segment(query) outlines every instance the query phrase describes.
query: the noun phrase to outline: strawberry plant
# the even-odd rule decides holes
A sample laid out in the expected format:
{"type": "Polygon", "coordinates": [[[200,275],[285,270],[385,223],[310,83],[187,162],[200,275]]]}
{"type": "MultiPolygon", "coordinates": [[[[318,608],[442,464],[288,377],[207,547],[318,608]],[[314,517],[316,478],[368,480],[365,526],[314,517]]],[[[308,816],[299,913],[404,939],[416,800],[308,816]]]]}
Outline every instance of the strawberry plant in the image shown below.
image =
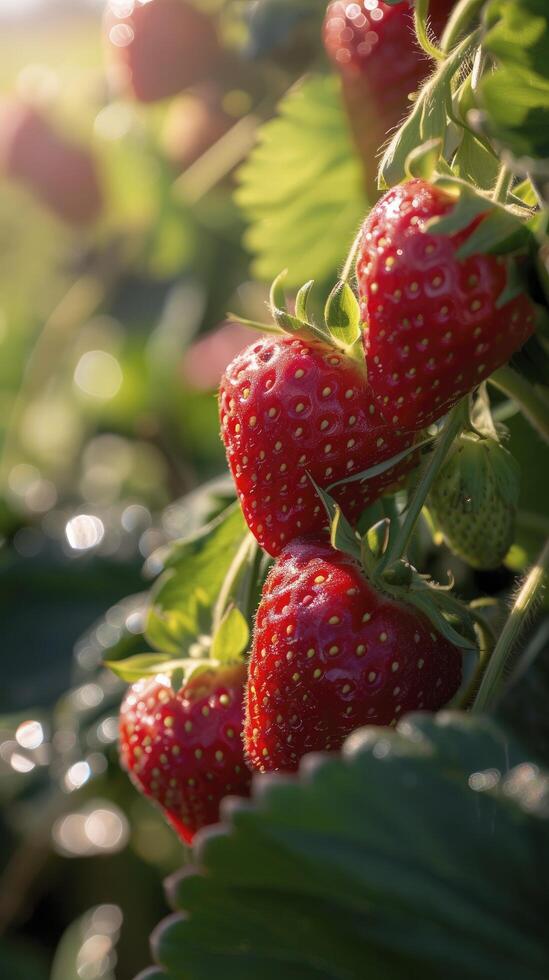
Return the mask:
{"type": "MultiPolygon", "coordinates": [[[[146,346],[151,388],[162,405],[173,394],[171,369],[200,326],[218,326],[186,351],[174,412],[158,416],[127,385],[124,422],[165,452],[148,492],[159,492],[159,519],[133,502],[122,512],[121,527],[139,527],[135,552],[146,558],[147,593],[112,608],[78,647],[78,657],[98,672],[58,712],[67,718],[79,697],[93,708],[109,695],[119,720],[101,735],[113,745],[115,778],[167,836],[184,870],[168,878],[166,892],[174,913],[152,932],[153,965],[138,976],[143,980],[412,978],[542,979],[549,975],[545,914],[549,835],[547,443],[549,435],[549,17],[546,0],[216,0],[109,0],[102,20],[108,77],[97,132],[131,132],[114,197],[123,199],[129,160],[139,151],[154,162],[148,192],[155,200],[155,218],[137,212],[131,230],[91,254],[76,295],[87,331],[106,329],[140,307],[127,282],[161,270],[174,287],[146,346]],[[195,258],[207,290],[198,289],[191,263],[162,264],[174,241],[195,258]],[[92,264],[101,268],[101,289],[90,288],[92,264]],[[174,451],[173,428],[184,436],[174,451]]],[[[0,166],[71,224],[92,223],[103,206],[91,158],[56,136],[39,110],[14,106],[1,127],[0,166]],[[72,155],[71,181],[64,176],[62,153],[72,155]]],[[[66,529],[67,546],[83,550],[106,530],[84,512],[66,529]]],[[[114,355],[94,350],[100,368],[78,363],[73,383],[89,393],[96,374],[107,388],[114,355]]],[[[82,486],[93,499],[109,499],[103,457],[92,455],[82,486]]],[[[85,726],[59,745],[95,744],[85,726]]],[[[72,321],[63,305],[53,335],[66,336],[72,321]]]]}
{"type": "MultiPolygon", "coordinates": [[[[231,795],[247,795],[251,773],[300,773],[266,784],[252,779],[252,803],[221,804],[222,828],[198,836],[196,869],[169,884],[176,915],[154,937],[159,977],[254,976],[340,977],[413,975],[543,977],[549,956],[535,913],[537,898],[504,881],[537,837],[540,856],[547,848],[546,776],[531,764],[519,737],[491,718],[540,596],[549,562],[546,544],[508,611],[477,593],[467,598],[431,578],[433,547],[473,568],[499,568],[514,544],[519,510],[519,470],[499,415],[506,404],[523,413],[542,443],[549,441],[549,402],[547,391],[546,149],[538,132],[549,120],[549,17],[534,0],[443,3],[330,3],[324,19],[323,44],[340,80],[340,108],[344,104],[366,176],[367,205],[343,174],[354,158],[349,142],[337,161],[315,92],[335,79],[310,78],[284,100],[242,169],[237,197],[251,223],[248,235],[260,275],[286,264],[288,287],[310,278],[288,302],[280,275],[270,290],[271,321],[247,323],[262,334],[227,367],[220,384],[220,428],[238,500],[195,539],[174,548],[151,598],[148,637],[158,652],[114,665],[123,679],[162,669],[164,686],[166,705],[185,703],[187,686],[210,676],[212,657],[247,659],[244,707],[233,727],[243,730],[242,786],[231,785],[231,795]],[[332,269],[340,273],[320,317],[312,276],[326,280],[328,269],[305,244],[313,226],[333,243],[332,269]],[[351,228],[338,226],[339,199],[358,233],[345,260],[351,228]],[[459,855],[464,848],[483,871],[473,879],[459,855]],[[279,166],[281,183],[266,184],[279,166]]],[[[157,765],[156,740],[144,747],[139,729],[132,737],[144,755],[142,773],[157,765]]],[[[182,754],[191,752],[198,736],[180,726],[176,740],[182,754]]],[[[166,807],[168,798],[135,772],[134,778],[166,807]]],[[[155,714],[151,730],[161,729],[165,708],[155,714]]],[[[211,822],[207,806],[198,824],[211,822]]]]}

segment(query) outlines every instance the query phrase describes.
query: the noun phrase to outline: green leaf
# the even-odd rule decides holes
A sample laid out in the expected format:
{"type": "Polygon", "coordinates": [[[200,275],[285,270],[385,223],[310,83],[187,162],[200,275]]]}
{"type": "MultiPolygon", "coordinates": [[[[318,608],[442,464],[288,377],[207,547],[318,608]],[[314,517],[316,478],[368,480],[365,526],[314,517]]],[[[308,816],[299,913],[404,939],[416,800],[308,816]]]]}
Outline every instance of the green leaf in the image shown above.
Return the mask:
{"type": "Polygon", "coordinates": [[[348,739],[342,756],[328,755],[307,758],[297,778],[257,778],[252,801],[225,808],[226,826],[198,837],[196,864],[170,880],[169,891],[176,913],[154,932],[154,954],[171,980],[208,980],[221,975],[227,980],[327,980],[428,978],[432,980],[543,980],[549,971],[545,907],[549,857],[547,774],[530,765],[521,744],[491,720],[446,712],[437,717],[408,716],[395,732],[388,729],[363,729],[348,739]]]}
{"type": "Polygon", "coordinates": [[[362,335],[360,307],[354,292],[347,282],[339,281],[333,289],[328,298],[325,308],[325,320],[330,334],[336,343],[342,344],[346,347],[350,347],[360,340],[362,335]]]}
{"type": "Polygon", "coordinates": [[[234,504],[206,527],[190,538],[175,545],[172,551],[167,571],[160,578],[153,592],[146,634],[150,643],[159,649],[181,657],[195,641],[198,635],[211,627],[211,611],[232,560],[247,531],[239,504],[234,504]]]}
{"type": "Polygon", "coordinates": [[[487,29],[483,41],[483,49],[498,60],[497,71],[488,73],[481,80],[478,95],[485,114],[484,127],[496,142],[510,150],[516,158],[529,157],[531,170],[536,159],[543,161],[542,169],[546,169],[549,155],[549,24],[546,0],[492,0],[485,14],[487,29]]]}
{"type": "Polygon", "coordinates": [[[281,101],[277,117],[260,127],[257,145],[240,171],[236,198],[247,220],[246,244],[255,257],[254,272],[259,279],[270,280],[284,267],[289,268],[288,285],[297,286],[307,279],[333,280],[345,258],[348,243],[354,236],[358,222],[368,206],[363,190],[361,165],[353,148],[341,100],[339,82],[336,77],[315,75],[296,86],[281,101]]]}
{"type": "Polygon", "coordinates": [[[226,612],[213,638],[211,652],[213,658],[221,663],[230,663],[240,660],[243,653],[248,648],[250,637],[250,632],[248,624],[242,613],[236,606],[232,606],[226,612]]]}

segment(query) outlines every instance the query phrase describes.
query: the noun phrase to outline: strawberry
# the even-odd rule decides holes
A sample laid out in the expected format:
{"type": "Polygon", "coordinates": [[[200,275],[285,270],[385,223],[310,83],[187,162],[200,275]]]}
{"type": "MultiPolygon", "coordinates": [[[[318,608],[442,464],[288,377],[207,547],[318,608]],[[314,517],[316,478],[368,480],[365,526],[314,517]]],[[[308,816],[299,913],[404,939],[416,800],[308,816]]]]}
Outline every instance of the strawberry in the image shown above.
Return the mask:
{"type": "Polygon", "coordinates": [[[474,568],[491,569],[500,565],[512,544],[519,491],[519,467],[509,452],[494,439],[482,438],[469,431],[457,440],[430,493],[429,508],[436,525],[450,549],[474,568]]]}
{"type": "Polygon", "coordinates": [[[131,686],[122,704],[120,716],[120,748],[121,760],[138,789],[159,804],[169,821],[184,841],[189,843],[200,828],[218,822],[220,800],[228,794],[248,796],[251,777],[244,760],[242,742],[242,698],[246,672],[245,666],[241,665],[214,669],[195,674],[176,694],[165,675],[138,681],[131,686]]]}
{"type": "Polygon", "coordinates": [[[150,0],[144,3],[139,0],[109,0],[105,15],[105,34],[110,55],[119,75],[119,80],[124,88],[128,88],[137,100],[148,103],[168,98],[211,75],[219,60],[220,48],[212,21],[192,4],[181,0],[150,0]]]}
{"type": "Polygon", "coordinates": [[[448,214],[455,207],[455,199],[443,190],[418,178],[390,190],[373,208],[364,225],[357,267],[369,380],[379,407],[400,426],[408,429],[423,428],[442,416],[463,396],[510,358],[528,339],[535,327],[534,307],[524,292],[502,305],[497,304],[507,285],[507,270],[504,258],[490,254],[476,254],[461,262],[455,254],[485,216],[477,216],[465,230],[449,235],[434,235],[425,227],[432,218],[448,214]]]}
{"type": "Polygon", "coordinates": [[[99,215],[102,205],[102,193],[95,163],[88,150],[68,140],[54,128],[47,117],[36,108],[26,103],[15,100],[4,104],[0,110],[0,170],[7,176],[24,184],[38,200],[65,222],[76,225],[83,225],[94,221],[99,215]]]}
{"type": "MultiPolygon", "coordinates": [[[[290,540],[313,531],[320,531],[326,524],[326,516],[308,474],[323,488],[384,461],[411,446],[412,437],[388,424],[373,399],[364,370],[342,351],[321,341],[285,336],[262,338],[244,350],[227,368],[220,386],[221,432],[246,521],[261,546],[275,557],[290,540]]],[[[413,465],[410,458],[367,482],[352,482],[331,491],[348,519],[355,522],[366,505],[374,501],[413,465]]]]}
{"type": "MultiPolygon", "coordinates": [[[[379,0],[336,0],[328,6],[323,27],[324,43],[328,56],[341,74],[343,95],[352,131],[367,172],[371,178],[375,172],[375,157],[387,135],[401,120],[409,104],[408,96],[417,89],[430,70],[431,63],[419,46],[414,34],[412,5],[407,2],[390,5],[379,0]]],[[[430,0],[430,20],[436,34],[440,34],[453,4],[453,0],[430,0]]]]}
{"type": "Polygon", "coordinates": [[[257,614],[249,671],[244,736],[247,756],[254,769],[261,771],[294,770],[305,752],[338,749],[348,734],[361,725],[394,725],[406,712],[421,709],[434,711],[446,704],[460,686],[462,671],[460,650],[432,628],[428,619],[410,605],[395,600],[369,583],[354,559],[317,540],[296,540],[284,550],[267,576],[257,614]]]}

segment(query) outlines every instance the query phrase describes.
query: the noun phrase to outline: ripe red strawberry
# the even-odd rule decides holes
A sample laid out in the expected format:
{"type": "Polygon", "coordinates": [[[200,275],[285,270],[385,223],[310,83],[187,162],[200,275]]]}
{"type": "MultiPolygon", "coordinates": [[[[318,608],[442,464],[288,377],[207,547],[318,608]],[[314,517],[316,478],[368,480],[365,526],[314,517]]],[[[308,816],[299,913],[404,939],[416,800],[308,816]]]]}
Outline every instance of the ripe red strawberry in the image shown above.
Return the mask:
{"type": "Polygon", "coordinates": [[[4,104],[0,110],[0,170],[7,176],[24,184],[41,203],[45,205],[62,220],[74,225],[83,225],[94,221],[99,215],[102,204],[102,193],[95,162],[87,149],[69,141],[54,128],[47,117],[34,107],[23,102],[14,100],[4,104]]]}
{"type": "Polygon", "coordinates": [[[459,688],[462,672],[460,651],[439,634],[420,612],[372,588],[353,559],[316,540],[300,540],[288,545],[268,575],[257,614],[249,671],[245,728],[245,748],[251,764],[258,771],[294,770],[305,752],[338,749],[347,735],[362,724],[391,725],[407,712],[419,709],[436,710],[446,704],[459,688]]]}
{"type": "MultiPolygon", "coordinates": [[[[387,424],[380,410],[376,407],[364,371],[341,351],[322,342],[286,336],[262,338],[238,355],[225,371],[220,388],[221,431],[246,521],[262,548],[276,556],[290,540],[312,531],[320,531],[327,523],[325,512],[307,473],[323,488],[390,458],[412,445],[412,437],[387,424]]],[[[362,511],[414,464],[409,459],[367,483],[354,482],[330,491],[352,523],[362,511]]]]}
{"type": "MultiPolygon", "coordinates": [[[[412,4],[407,2],[390,5],[379,0],[336,0],[328,6],[324,23],[324,44],[329,57],[342,76],[343,94],[354,137],[367,171],[371,176],[375,171],[375,157],[390,131],[399,123],[409,106],[408,95],[415,91],[432,68],[432,64],[418,45],[414,32],[412,4]]],[[[441,34],[454,0],[430,0],[430,21],[436,35],[441,34]]]]}
{"type": "Polygon", "coordinates": [[[246,674],[245,665],[214,669],[196,675],[175,694],[168,678],[163,675],[141,680],[131,686],[122,704],[120,716],[120,748],[121,760],[138,789],[161,806],[166,816],[184,841],[189,842],[200,828],[218,822],[220,800],[229,793],[247,797],[250,786],[250,774],[244,759],[242,743],[242,697],[246,674]]]}
{"type": "Polygon", "coordinates": [[[105,16],[105,34],[113,62],[120,70],[122,86],[129,88],[137,100],[148,103],[168,98],[210,75],[219,60],[220,48],[212,21],[194,5],[183,0],[109,0],[105,16]]]}
{"type": "Polygon", "coordinates": [[[375,205],[365,223],[357,267],[369,380],[380,408],[400,426],[411,429],[425,427],[448,411],[466,393],[470,391],[506,361],[523,345],[534,330],[534,309],[526,294],[520,294],[500,308],[496,305],[508,282],[505,260],[492,254],[478,254],[460,262],[455,254],[484,217],[479,216],[464,230],[449,236],[431,234],[426,228],[428,220],[450,212],[456,200],[444,191],[418,178],[393,188],[375,205]]]}

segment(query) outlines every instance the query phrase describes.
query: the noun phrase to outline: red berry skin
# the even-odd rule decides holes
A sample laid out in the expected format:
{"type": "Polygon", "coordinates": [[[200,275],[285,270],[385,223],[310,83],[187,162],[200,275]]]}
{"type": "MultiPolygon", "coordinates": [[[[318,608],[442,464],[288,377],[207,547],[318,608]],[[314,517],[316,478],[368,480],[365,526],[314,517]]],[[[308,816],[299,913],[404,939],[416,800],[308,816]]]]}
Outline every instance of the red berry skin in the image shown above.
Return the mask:
{"type": "Polygon", "coordinates": [[[87,149],[69,141],[54,128],[46,117],[35,108],[22,102],[13,101],[4,103],[0,109],[0,171],[10,178],[25,184],[38,200],[65,222],[78,226],[89,224],[98,218],[102,207],[102,192],[98,172],[93,158],[87,149]]]}
{"type": "Polygon", "coordinates": [[[246,699],[245,746],[250,765],[259,772],[296,769],[302,756],[309,751],[337,750],[350,732],[363,725],[394,725],[406,712],[423,709],[433,711],[443,707],[459,688],[462,675],[461,652],[434,630],[429,621],[412,607],[396,601],[375,590],[363,576],[355,560],[327,545],[311,539],[292,542],[282,553],[267,577],[256,619],[246,699]]]}
{"type": "Polygon", "coordinates": [[[464,395],[490,375],[527,341],[535,326],[534,308],[526,294],[520,294],[498,309],[496,305],[508,280],[505,260],[492,254],[478,254],[460,262],[455,254],[483,218],[478,216],[464,231],[448,236],[430,234],[426,229],[428,220],[451,211],[455,202],[446,192],[418,178],[391,189],[374,207],[365,222],[357,266],[369,379],[378,405],[403,428],[423,428],[442,416],[464,395]]]}
{"type": "Polygon", "coordinates": [[[122,764],[139,790],[160,805],[169,821],[183,840],[189,844],[199,829],[218,822],[221,799],[228,794],[249,796],[251,776],[244,759],[242,741],[243,713],[242,702],[246,673],[245,665],[215,669],[196,675],[175,694],[168,678],[163,675],[141,680],[131,686],[121,706],[120,719],[120,755],[122,764]]]}
{"type": "MultiPolygon", "coordinates": [[[[364,371],[342,352],[322,343],[290,337],[262,338],[239,354],[227,368],[220,386],[221,433],[247,524],[262,548],[275,557],[290,540],[326,527],[327,516],[307,473],[323,488],[394,456],[412,444],[412,437],[388,424],[373,399],[364,371]]],[[[355,523],[365,506],[374,501],[416,463],[413,456],[368,483],[354,482],[330,491],[349,520],[355,523]]]]}
{"type": "Polygon", "coordinates": [[[120,70],[122,85],[130,90],[137,100],[144,103],[159,101],[173,96],[210,75],[217,64],[221,52],[212,20],[186,0],[150,0],[146,3],[110,0],[105,15],[104,28],[109,54],[113,62],[120,70]]]}
{"type": "MultiPolygon", "coordinates": [[[[342,76],[344,98],[356,142],[368,170],[375,171],[375,156],[391,130],[400,122],[410,104],[408,98],[419,86],[432,68],[432,63],[419,46],[414,32],[412,4],[406,1],[392,6],[379,0],[368,0],[362,3],[355,0],[336,0],[327,7],[323,30],[324,43],[328,56],[342,76]]],[[[433,30],[439,37],[455,0],[431,0],[429,14],[433,30]]]]}

